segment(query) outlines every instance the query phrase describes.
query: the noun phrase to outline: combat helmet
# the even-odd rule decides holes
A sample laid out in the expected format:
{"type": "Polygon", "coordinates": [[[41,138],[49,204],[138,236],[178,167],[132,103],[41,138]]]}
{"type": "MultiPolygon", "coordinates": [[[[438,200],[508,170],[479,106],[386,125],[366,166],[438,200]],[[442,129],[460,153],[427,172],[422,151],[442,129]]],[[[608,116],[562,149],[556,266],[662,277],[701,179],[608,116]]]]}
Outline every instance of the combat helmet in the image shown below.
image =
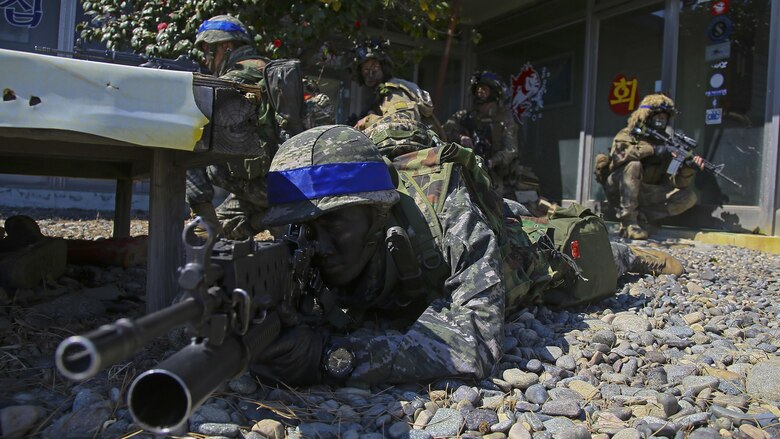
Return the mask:
{"type": "Polygon", "coordinates": [[[355,205],[372,205],[386,211],[400,199],[387,165],[371,140],[358,130],[344,125],[327,125],[313,128],[290,138],[282,144],[272,161],[267,178],[269,209],[264,219],[266,225],[280,225],[310,221],[339,208],[355,205]]]}
{"type": "Polygon", "coordinates": [[[253,40],[251,35],[247,28],[241,21],[234,17],[227,15],[218,15],[204,21],[199,27],[196,36],[195,45],[197,46],[203,42],[211,44],[227,41],[235,41],[247,44],[252,44],[253,40]]]}
{"type": "Polygon", "coordinates": [[[385,116],[369,126],[364,132],[377,147],[382,155],[391,160],[401,155],[433,147],[439,139],[425,124],[415,119],[406,112],[396,112],[385,116]]]}
{"type": "Polygon", "coordinates": [[[502,102],[506,96],[506,88],[504,83],[495,73],[488,71],[477,71],[472,74],[470,82],[470,92],[472,96],[476,93],[476,89],[479,84],[483,84],[489,86],[493,92],[495,101],[502,102]]]}
{"type": "Polygon", "coordinates": [[[353,49],[353,57],[350,69],[354,80],[361,85],[365,85],[361,74],[360,67],[363,63],[369,59],[375,59],[379,61],[383,71],[384,77],[388,78],[392,77],[392,69],[393,65],[392,60],[389,55],[389,41],[377,39],[369,39],[355,45],[353,49]]]}
{"type": "Polygon", "coordinates": [[[673,100],[665,94],[658,93],[648,95],[643,98],[637,110],[634,111],[629,118],[628,123],[629,128],[632,129],[645,123],[658,113],[666,113],[670,118],[678,113],[673,100]]]}

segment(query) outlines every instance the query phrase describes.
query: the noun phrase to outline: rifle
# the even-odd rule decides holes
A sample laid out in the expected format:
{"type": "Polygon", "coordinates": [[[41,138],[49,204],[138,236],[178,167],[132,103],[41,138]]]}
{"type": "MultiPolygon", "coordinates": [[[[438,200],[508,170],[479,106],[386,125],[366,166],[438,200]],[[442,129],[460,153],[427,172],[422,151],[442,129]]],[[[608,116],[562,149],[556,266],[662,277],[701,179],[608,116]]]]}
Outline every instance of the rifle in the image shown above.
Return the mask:
{"type": "MultiPolygon", "coordinates": [[[[692,167],[697,167],[693,162],[693,151],[697,146],[697,142],[693,139],[680,132],[675,132],[671,135],[662,132],[649,127],[641,128],[637,127],[633,129],[632,134],[636,136],[647,136],[663,142],[665,150],[672,153],[673,158],[667,169],[666,173],[672,176],[676,175],[681,165],[686,164],[692,167]]],[[[729,177],[722,172],[726,164],[714,164],[702,158],[704,169],[718,176],[740,188],[743,186],[740,183],[729,177]]]]}
{"type": "Polygon", "coordinates": [[[41,46],[35,46],[35,50],[42,53],[57,55],[61,54],[72,56],[73,58],[104,62],[130,66],[135,66],[168,70],[187,71],[204,73],[202,68],[195,62],[184,55],[181,55],[175,59],[160,58],[146,55],[129,52],[122,52],[110,50],[89,49],[80,47],[76,47],[71,51],[67,51],[41,46]]]}
{"type": "Polygon", "coordinates": [[[473,114],[471,112],[467,112],[461,124],[464,129],[465,127],[463,134],[471,138],[472,140],[474,152],[478,155],[487,160],[487,156],[491,154],[492,149],[492,145],[490,137],[490,133],[487,133],[487,139],[480,135],[477,129],[473,114]]]}
{"type": "Polygon", "coordinates": [[[84,335],[71,336],[60,343],[55,354],[55,365],[63,375],[75,381],[90,378],[106,367],[129,358],[156,337],[186,324],[194,335],[191,343],[165,360],[156,367],[137,376],[129,387],[127,405],[136,423],[144,429],[161,434],[177,430],[223,381],[240,375],[255,358],[273,342],[283,326],[295,325],[305,317],[297,312],[309,296],[304,297],[310,285],[317,285],[319,277],[310,264],[316,244],[307,240],[305,226],[292,225],[284,239],[266,242],[219,240],[202,218],[198,217],[185,227],[182,235],[186,256],[186,264],[178,270],[178,282],[183,291],[182,299],[166,308],[135,320],[120,319],[84,335]],[[197,227],[207,232],[205,242],[194,233],[197,227]]]}

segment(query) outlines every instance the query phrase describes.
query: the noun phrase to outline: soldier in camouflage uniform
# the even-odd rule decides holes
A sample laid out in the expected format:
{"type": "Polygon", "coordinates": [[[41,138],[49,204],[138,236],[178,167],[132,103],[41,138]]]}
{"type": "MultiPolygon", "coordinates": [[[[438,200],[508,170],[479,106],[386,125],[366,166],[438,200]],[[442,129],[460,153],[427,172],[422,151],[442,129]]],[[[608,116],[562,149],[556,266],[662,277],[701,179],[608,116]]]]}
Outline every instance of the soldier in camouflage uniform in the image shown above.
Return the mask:
{"type": "MultiPolygon", "coordinates": [[[[251,158],[230,160],[223,164],[215,164],[207,167],[187,170],[186,198],[194,214],[200,216],[225,238],[243,240],[267,228],[261,223],[262,216],[268,206],[265,176],[278,143],[278,135],[273,128],[273,110],[266,100],[262,99],[259,104],[259,129],[264,143],[261,147],[262,154],[251,158]],[[215,209],[212,203],[215,185],[230,192],[227,198],[215,209]]],[[[264,79],[263,71],[269,60],[257,54],[252,44],[253,40],[247,28],[236,18],[224,14],[207,20],[198,29],[195,45],[206,54],[203,63],[215,76],[235,82],[256,85],[260,84],[264,79]]],[[[314,84],[306,80],[304,84],[306,88],[303,123],[306,128],[322,124],[333,123],[333,110],[328,96],[318,90],[314,84]]]]}
{"type": "Polygon", "coordinates": [[[446,140],[455,142],[472,149],[485,160],[494,189],[504,197],[515,199],[515,191],[529,187],[521,184],[521,180],[537,183],[537,179],[531,170],[520,165],[518,154],[518,126],[505,102],[505,86],[496,74],[486,71],[477,71],[471,77],[470,90],[473,100],[473,108],[460,110],[448,119],[443,128],[446,140]]]}
{"type": "MultiPolygon", "coordinates": [[[[404,124],[379,123],[374,132],[379,148],[361,132],[346,126],[324,126],[305,131],[282,144],[272,163],[268,178],[270,207],[266,219],[269,224],[302,223],[318,246],[313,261],[328,289],[319,297],[326,324],[318,326],[301,325],[285,330],[251,368],[260,377],[300,385],[324,382],[354,385],[414,382],[446,377],[483,378],[495,370],[502,351],[504,317],[549,280],[547,262],[523,233],[508,238],[499,223],[506,211],[523,210],[519,203],[503,202],[489,190],[478,194],[473,187],[486,187],[487,179],[470,150],[442,142],[429,132],[394,132],[404,124]],[[448,168],[445,180],[435,178],[439,169],[448,168]],[[405,242],[413,248],[413,254],[403,250],[405,242]],[[394,161],[389,167],[382,156],[394,161]]],[[[641,259],[624,246],[614,256],[629,265],[641,259]]],[[[667,271],[681,270],[681,265],[669,257],[667,271]]]]}
{"type": "Polygon", "coordinates": [[[358,130],[364,130],[383,116],[398,112],[406,113],[415,119],[424,123],[436,132],[441,135],[441,125],[434,115],[433,103],[428,92],[412,82],[392,76],[392,61],[388,54],[388,41],[369,40],[355,46],[352,70],[354,80],[366,87],[373,93],[372,102],[355,125],[358,130]]]}
{"type": "MultiPolygon", "coordinates": [[[[680,214],[694,206],[697,200],[697,196],[690,186],[695,176],[695,168],[683,166],[674,177],[665,173],[673,157],[665,149],[662,143],[648,136],[637,134],[634,130],[649,126],[660,131],[665,130],[671,117],[675,115],[676,111],[673,100],[662,94],[653,94],[645,97],[629,118],[628,125],[615,136],[608,157],[603,154],[597,155],[595,169],[596,179],[603,185],[610,207],[616,210],[616,216],[621,223],[620,235],[630,239],[647,239],[648,233],[641,224],[680,214]]],[[[698,155],[693,157],[693,162],[702,169],[702,158],[698,155]]]]}

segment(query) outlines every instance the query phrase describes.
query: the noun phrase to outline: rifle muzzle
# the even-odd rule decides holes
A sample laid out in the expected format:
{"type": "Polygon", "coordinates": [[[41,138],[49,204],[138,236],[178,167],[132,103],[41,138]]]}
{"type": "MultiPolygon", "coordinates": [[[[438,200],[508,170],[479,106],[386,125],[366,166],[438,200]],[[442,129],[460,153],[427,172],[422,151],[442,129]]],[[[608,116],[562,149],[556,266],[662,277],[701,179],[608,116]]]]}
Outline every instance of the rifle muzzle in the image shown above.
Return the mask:
{"type": "Polygon", "coordinates": [[[202,343],[189,345],[167,359],[155,368],[142,373],[131,384],[128,394],[129,411],[138,425],[146,430],[161,434],[175,432],[186,423],[189,417],[221,384],[225,380],[237,376],[249,365],[249,352],[242,342],[235,337],[227,337],[220,346],[212,348],[202,343]]]}
{"type": "Polygon", "coordinates": [[[55,362],[58,369],[64,376],[72,380],[80,380],[92,377],[104,368],[129,358],[155,337],[165,334],[173,328],[193,320],[197,320],[204,311],[204,305],[192,299],[188,299],[134,321],[124,318],[118,320],[112,324],[105,325],[85,335],[72,336],[62,341],[56,349],[55,362]]]}

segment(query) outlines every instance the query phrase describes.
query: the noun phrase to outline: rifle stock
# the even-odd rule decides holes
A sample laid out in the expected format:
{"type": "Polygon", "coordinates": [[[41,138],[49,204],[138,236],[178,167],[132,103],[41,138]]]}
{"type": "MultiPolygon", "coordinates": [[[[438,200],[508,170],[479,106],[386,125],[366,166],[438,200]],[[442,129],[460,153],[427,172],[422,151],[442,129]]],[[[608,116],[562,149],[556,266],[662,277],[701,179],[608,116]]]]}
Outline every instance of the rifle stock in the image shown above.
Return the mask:
{"type": "Polygon", "coordinates": [[[128,392],[128,405],[135,422],[147,430],[162,434],[176,431],[222,382],[241,374],[259,353],[275,340],[282,327],[299,323],[299,301],[307,291],[310,279],[317,276],[309,267],[315,244],[306,241],[306,233],[302,226],[291,227],[284,239],[268,242],[217,240],[209,226],[198,217],[184,228],[183,237],[187,261],[179,270],[179,284],[184,293],[183,299],[169,307],[135,320],[121,319],[83,335],[70,336],[59,344],[55,354],[55,364],[63,375],[72,380],[87,379],[113,364],[126,360],[155,338],[183,325],[188,325],[193,336],[191,343],[152,369],[142,373],[133,380],[128,392]],[[204,243],[195,234],[196,227],[207,231],[207,237],[204,243]]]}

